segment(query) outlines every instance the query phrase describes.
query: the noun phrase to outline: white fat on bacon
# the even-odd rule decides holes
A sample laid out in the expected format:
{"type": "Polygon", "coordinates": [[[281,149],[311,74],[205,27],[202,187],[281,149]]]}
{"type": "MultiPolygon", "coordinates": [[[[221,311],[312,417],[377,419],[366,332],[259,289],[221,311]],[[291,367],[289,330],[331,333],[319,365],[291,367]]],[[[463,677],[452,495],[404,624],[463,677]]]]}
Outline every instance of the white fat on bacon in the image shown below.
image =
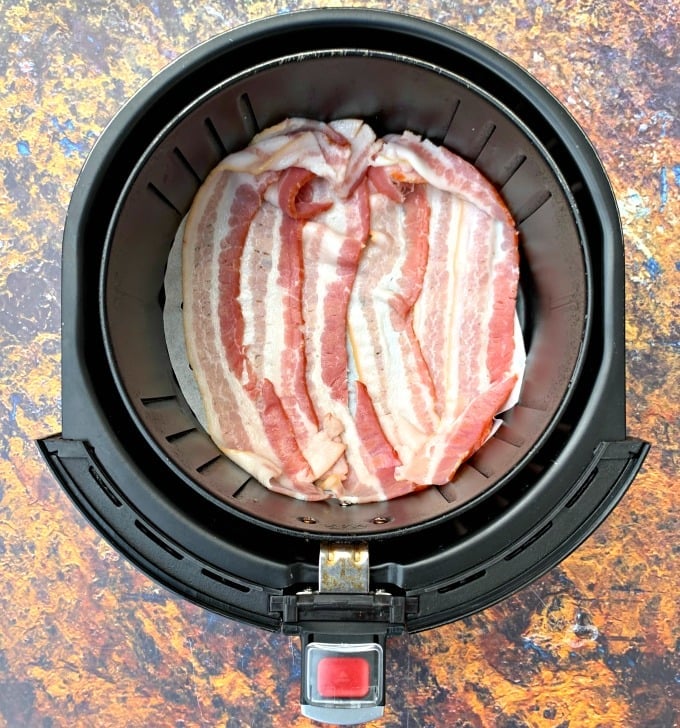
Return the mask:
{"type": "Polygon", "coordinates": [[[494,427],[493,416],[511,404],[524,368],[524,352],[515,310],[519,269],[517,234],[507,209],[490,183],[470,164],[445,149],[407,132],[399,136],[388,136],[375,164],[397,180],[424,180],[413,184],[426,190],[429,211],[428,256],[421,292],[413,308],[413,327],[434,386],[439,422],[435,428],[403,462],[396,472],[399,478],[441,485],[449,481],[459,466],[485,442],[494,427]]]}
{"type": "Polygon", "coordinates": [[[371,194],[371,226],[370,241],[363,254],[350,302],[348,324],[350,341],[358,377],[366,386],[385,434],[402,461],[408,461],[413,453],[434,430],[438,420],[435,407],[435,391],[430,371],[423,357],[412,323],[413,308],[420,295],[428,257],[427,235],[429,212],[424,186],[417,186],[406,195],[403,203],[399,203],[381,194],[371,194]]]}
{"type": "Polygon", "coordinates": [[[302,499],[319,500],[334,497],[349,504],[385,500],[449,481],[457,469],[491,434],[495,415],[515,402],[525,358],[515,311],[518,271],[517,235],[508,212],[492,186],[471,164],[409,132],[377,140],[369,125],[352,118],[326,123],[294,118],[262,131],[248,147],[225,158],[202,185],[187,218],[183,238],[182,268],[186,349],[206,414],[206,428],[219,448],[269,489],[302,499]]]}

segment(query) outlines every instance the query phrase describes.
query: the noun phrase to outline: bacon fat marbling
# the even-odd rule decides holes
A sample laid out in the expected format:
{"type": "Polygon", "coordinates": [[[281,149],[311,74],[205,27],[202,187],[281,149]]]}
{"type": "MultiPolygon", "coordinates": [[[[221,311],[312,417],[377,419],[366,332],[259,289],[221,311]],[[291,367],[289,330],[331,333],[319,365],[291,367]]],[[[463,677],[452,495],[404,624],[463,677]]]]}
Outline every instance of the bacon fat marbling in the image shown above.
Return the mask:
{"type": "Polygon", "coordinates": [[[258,134],[247,148],[225,158],[201,186],[185,223],[182,258],[185,338],[188,358],[202,396],[208,432],[223,451],[269,489],[306,500],[336,499],[354,503],[384,500],[450,481],[460,464],[485,442],[497,414],[511,404],[525,360],[515,310],[519,268],[517,234],[509,213],[493,186],[472,166],[449,151],[409,132],[378,139],[368,125],[352,118],[326,123],[303,119],[289,119],[258,134]]]}

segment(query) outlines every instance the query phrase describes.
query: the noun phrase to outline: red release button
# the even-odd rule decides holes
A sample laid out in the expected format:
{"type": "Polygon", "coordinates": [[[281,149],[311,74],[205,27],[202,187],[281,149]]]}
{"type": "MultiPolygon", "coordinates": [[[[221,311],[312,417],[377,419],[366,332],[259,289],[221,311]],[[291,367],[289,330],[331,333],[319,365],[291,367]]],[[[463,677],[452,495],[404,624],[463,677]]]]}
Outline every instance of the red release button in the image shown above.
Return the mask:
{"type": "Polygon", "coordinates": [[[345,699],[365,697],[370,690],[370,666],[368,660],[362,657],[350,656],[338,656],[320,658],[317,669],[317,691],[322,698],[336,698],[345,699]]]}

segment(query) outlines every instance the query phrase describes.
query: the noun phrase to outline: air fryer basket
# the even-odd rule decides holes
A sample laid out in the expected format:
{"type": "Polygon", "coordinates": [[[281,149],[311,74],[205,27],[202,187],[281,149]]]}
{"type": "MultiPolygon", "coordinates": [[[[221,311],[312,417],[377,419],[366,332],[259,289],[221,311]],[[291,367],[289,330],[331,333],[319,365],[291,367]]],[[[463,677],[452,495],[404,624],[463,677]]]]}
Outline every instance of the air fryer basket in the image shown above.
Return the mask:
{"type": "Polygon", "coordinates": [[[491,97],[462,78],[404,56],[357,49],[291,55],[246,71],[212,89],[167,126],[133,171],[113,218],[104,255],[102,328],[106,334],[108,360],[130,413],[161,457],[167,457],[183,479],[239,511],[286,528],[348,535],[405,528],[455,511],[510,478],[554,425],[567,400],[586,339],[589,301],[585,237],[570,189],[540,143],[519,120],[491,97]],[[243,147],[256,130],[276,123],[289,116],[323,119],[358,117],[368,120],[381,134],[409,129],[443,143],[476,164],[500,189],[520,227],[523,264],[521,310],[529,359],[520,402],[505,418],[504,426],[446,487],[409,496],[408,500],[354,509],[348,524],[348,510],[338,503],[306,503],[268,492],[219,453],[187,407],[170,367],[161,317],[164,266],[178,223],[188,210],[200,182],[225,154],[243,147]]]}
{"type": "Polygon", "coordinates": [[[369,622],[365,630],[384,633],[433,627],[493,604],[556,564],[592,532],[622,496],[643,461],[648,445],[625,435],[622,241],[615,201],[599,161],[577,124],[545,89],[505,57],[460,33],[406,16],[375,11],[333,10],[304,12],[260,21],[220,36],[190,52],[153,79],[121,111],[94,148],[75,189],[63,240],[63,433],[39,443],[60,482],[99,530],[146,573],[201,605],[263,627],[306,633],[321,619],[329,632],[369,622]],[[188,407],[173,375],[163,330],[164,268],[178,226],[202,180],[224,155],[245,145],[256,131],[292,115],[321,119],[362,117],[380,134],[410,129],[446,146],[475,164],[497,187],[519,225],[521,265],[518,309],[528,356],[519,405],[503,416],[502,427],[448,484],[384,503],[345,507],[336,502],[306,503],[268,492],[219,453],[188,407]],[[320,548],[343,543],[365,549],[370,558],[370,593],[330,604],[317,596],[320,548]]]}

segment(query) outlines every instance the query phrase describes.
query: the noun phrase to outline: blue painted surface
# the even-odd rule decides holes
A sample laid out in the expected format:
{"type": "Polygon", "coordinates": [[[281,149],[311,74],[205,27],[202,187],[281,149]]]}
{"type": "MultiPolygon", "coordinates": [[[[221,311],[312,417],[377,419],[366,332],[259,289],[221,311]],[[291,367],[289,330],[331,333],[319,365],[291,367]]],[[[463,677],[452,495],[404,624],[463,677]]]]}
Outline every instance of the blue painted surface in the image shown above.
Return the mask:
{"type": "Polygon", "coordinates": [[[661,203],[660,210],[664,210],[667,204],[669,191],[668,172],[667,168],[665,166],[661,168],[659,176],[659,192],[661,203]]]}
{"type": "Polygon", "coordinates": [[[53,115],[50,120],[51,125],[58,131],[61,132],[73,131],[75,128],[74,122],[70,118],[63,122],[53,115]]]}
{"type": "Polygon", "coordinates": [[[554,657],[549,651],[542,647],[534,641],[526,637],[522,637],[522,646],[526,649],[538,655],[541,660],[550,662],[554,661],[554,657]]]}
{"type": "Polygon", "coordinates": [[[16,422],[17,406],[21,399],[20,395],[13,393],[10,396],[10,404],[9,419],[11,423],[15,424],[16,422]]]}
{"type": "Polygon", "coordinates": [[[662,268],[656,259],[650,256],[644,263],[644,267],[649,273],[652,279],[654,280],[658,279],[662,272],[662,268]]]}

